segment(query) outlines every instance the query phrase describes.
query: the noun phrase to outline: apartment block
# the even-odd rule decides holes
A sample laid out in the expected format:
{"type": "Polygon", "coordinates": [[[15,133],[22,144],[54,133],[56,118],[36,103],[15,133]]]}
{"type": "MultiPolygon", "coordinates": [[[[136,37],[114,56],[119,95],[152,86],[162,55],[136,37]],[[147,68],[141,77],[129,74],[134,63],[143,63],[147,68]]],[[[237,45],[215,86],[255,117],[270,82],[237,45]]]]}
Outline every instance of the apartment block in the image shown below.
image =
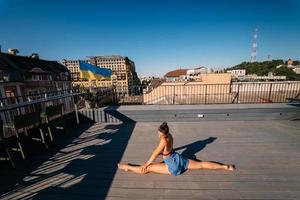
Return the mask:
{"type": "Polygon", "coordinates": [[[77,85],[81,87],[107,87],[114,86],[118,88],[128,88],[140,84],[137,74],[135,70],[135,63],[127,57],[123,57],[118,55],[111,56],[93,56],[84,61],[88,62],[91,64],[98,66],[102,68],[106,68],[112,70],[111,80],[81,80],[80,75],[79,60],[62,60],[62,64],[66,66],[71,72],[71,77],[73,81],[73,85],[75,86],[77,85]]]}
{"type": "Polygon", "coordinates": [[[89,61],[90,63],[100,67],[107,68],[112,70],[112,75],[111,80],[113,85],[117,87],[130,87],[139,84],[139,80],[137,76],[137,74],[135,70],[135,63],[127,57],[123,57],[118,55],[114,55],[110,56],[98,56],[90,57],[89,61]]]}
{"type": "Polygon", "coordinates": [[[69,69],[71,74],[70,73],[71,77],[71,80],[74,81],[79,81],[80,79],[80,74],[79,61],[81,60],[68,60],[64,59],[60,62],[69,69]]]}
{"type": "MultiPolygon", "coordinates": [[[[60,96],[67,93],[72,89],[69,70],[61,64],[55,61],[44,60],[39,58],[38,54],[34,53],[30,56],[20,56],[16,54],[20,51],[16,49],[9,49],[8,53],[0,52],[0,107],[4,108],[8,105],[27,102],[41,98],[47,98],[48,95],[53,96],[60,96]]],[[[64,103],[66,109],[71,108],[73,101],[71,97],[67,97],[57,101],[58,103],[64,103]]],[[[8,122],[12,120],[11,115],[14,112],[0,112],[0,120],[8,122]]],[[[18,112],[25,113],[25,108],[21,108],[18,112]]],[[[46,104],[38,109],[45,109],[46,104]]]]}

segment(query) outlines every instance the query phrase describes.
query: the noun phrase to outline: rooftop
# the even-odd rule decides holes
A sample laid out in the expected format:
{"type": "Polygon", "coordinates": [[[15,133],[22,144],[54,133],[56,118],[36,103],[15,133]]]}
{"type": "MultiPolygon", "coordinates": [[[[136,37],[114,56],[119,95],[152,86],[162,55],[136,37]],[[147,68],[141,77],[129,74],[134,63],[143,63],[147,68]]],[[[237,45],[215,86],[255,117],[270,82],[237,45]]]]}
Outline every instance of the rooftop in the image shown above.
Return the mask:
{"type": "MultiPolygon", "coordinates": [[[[70,131],[70,134],[58,137],[54,146],[47,153],[35,150],[22,169],[16,171],[5,165],[0,165],[1,190],[1,199],[104,199],[155,199],[160,198],[171,199],[300,199],[300,166],[299,155],[300,149],[299,120],[279,120],[274,119],[260,120],[256,119],[246,120],[241,119],[225,121],[206,121],[182,122],[174,121],[169,123],[174,139],[174,148],[189,158],[195,158],[236,164],[237,168],[236,172],[202,170],[188,171],[177,177],[166,175],[152,174],[142,175],[121,171],[116,168],[118,162],[141,164],[147,160],[158,141],[156,131],[160,122],[138,122],[134,121],[121,123],[84,123],[70,131]]],[[[127,106],[123,108],[113,109],[116,113],[109,113],[120,120],[125,110],[136,108],[127,106]]],[[[223,109],[227,106],[217,105],[212,109],[223,109]]],[[[249,109],[257,109],[265,107],[250,105],[249,109]]],[[[275,103],[266,108],[276,110],[275,103]]],[[[248,109],[247,105],[239,106],[234,108],[248,109]]],[[[164,109],[171,110],[171,105],[164,109]]],[[[180,109],[187,110],[186,106],[180,109]]],[[[142,106],[135,110],[142,109],[142,106]]],[[[160,109],[157,106],[154,110],[160,109]]]]}
{"type": "Polygon", "coordinates": [[[165,74],[165,77],[179,77],[180,76],[188,74],[187,73],[187,69],[176,69],[178,70],[174,70],[169,72],[165,74]]]}
{"type": "Polygon", "coordinates": [[[64,66],[56,61],[50,61],[37,58],[34,58],[26,56],[13,55],[1,52],[0,55],[0,71],[2,71],[2,73],[9,74],[10,76],[11,81],[24,81],[24,74],[31,73],[41,73],[39,72],[45,73],[52,74],[54,79],[61,73],[65,73],[70,71],[64,66]]]}
{"type": "Polygon", "coordinates": [[[89,58],[104,59],[124,59],[124,57],[120,55],[104,55],[102,56],[89,56],[89,58]]]}

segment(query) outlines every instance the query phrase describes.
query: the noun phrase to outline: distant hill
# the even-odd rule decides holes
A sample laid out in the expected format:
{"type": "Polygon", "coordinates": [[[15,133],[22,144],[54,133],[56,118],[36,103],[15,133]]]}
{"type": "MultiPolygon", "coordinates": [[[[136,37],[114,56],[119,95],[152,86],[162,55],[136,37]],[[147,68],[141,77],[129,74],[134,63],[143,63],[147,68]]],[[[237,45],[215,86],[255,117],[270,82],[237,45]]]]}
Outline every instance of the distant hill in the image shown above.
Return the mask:
{"type": "MultiPolygon", "coordinates": [[[[256,74],[260,76],[267,75],[268,75],[268,72],[273,72],[274,75],[286,76],[288,81],[289,80],[300,80],[300,76],[295,73],[292,69],[287,68],[287,61],[281,60],[271,60],[273,61],[253,62],[243,62],[239,64],[229,68],[228,68],[224,70],[241,69],[246,69],[246,74],[256,74]],[[279,68],[275,68],[280,65],[283,65],[279,68]]],[[[300,60],[295,60],[297,61],[293,61],[293,65],[300,65],[300,60]]]]}

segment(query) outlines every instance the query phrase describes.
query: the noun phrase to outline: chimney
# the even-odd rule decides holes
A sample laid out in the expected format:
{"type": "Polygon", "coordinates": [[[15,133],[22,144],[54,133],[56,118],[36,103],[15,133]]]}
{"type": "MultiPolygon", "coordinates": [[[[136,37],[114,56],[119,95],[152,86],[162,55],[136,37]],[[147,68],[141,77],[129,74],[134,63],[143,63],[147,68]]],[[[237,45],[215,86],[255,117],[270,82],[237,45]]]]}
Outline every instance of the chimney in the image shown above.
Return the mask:
{"type": "Polygon", "coordinates": [[[12,55],[18,55],[16,54],[20,52],[18,51],[20,50],[16,49],[9,48],[8,51],[9,54],[12,55]]]}
{"type": "Polygon", "coordinates": [[[32,53],[30,57],[34,59],[39,59],[39,54],[37,53],[32,53]]]}

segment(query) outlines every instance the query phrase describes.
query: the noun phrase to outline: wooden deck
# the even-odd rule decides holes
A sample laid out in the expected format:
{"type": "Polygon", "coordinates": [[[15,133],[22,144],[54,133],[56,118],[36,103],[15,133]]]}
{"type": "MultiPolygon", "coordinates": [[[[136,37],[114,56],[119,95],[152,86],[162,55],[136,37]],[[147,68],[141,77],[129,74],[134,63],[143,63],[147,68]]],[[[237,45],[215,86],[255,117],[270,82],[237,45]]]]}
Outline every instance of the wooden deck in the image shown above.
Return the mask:
{"type": "Polygon", "coordinates": [[[22,169],[14,170],[1,161],[0,185],[2,195],[0,199],[40,199],[44,200],[61,199],[85,199],[203,199],[300,199],[300,121],[286,121],[274,120],[272,121],[224,121],[190,122],[186,123],[180,122],[173,122],[169,123],[174,139],[174,147],[188,157],[230,163],[235,163],[238,169],[234,172],[201,170],[195,171],[188,171],[182,175],[177,177],[155,174],[139,175],[128,172],[117,170],[116,165],[119,161],[134,163],[142,163],[146,161],[158,141],[156,130],[159,123],[147,122],[116,124],[102,124],[86,125],[80,129],[74,130],[72,137],[62,140],[48,153],[35,151],[22,169]]]}

